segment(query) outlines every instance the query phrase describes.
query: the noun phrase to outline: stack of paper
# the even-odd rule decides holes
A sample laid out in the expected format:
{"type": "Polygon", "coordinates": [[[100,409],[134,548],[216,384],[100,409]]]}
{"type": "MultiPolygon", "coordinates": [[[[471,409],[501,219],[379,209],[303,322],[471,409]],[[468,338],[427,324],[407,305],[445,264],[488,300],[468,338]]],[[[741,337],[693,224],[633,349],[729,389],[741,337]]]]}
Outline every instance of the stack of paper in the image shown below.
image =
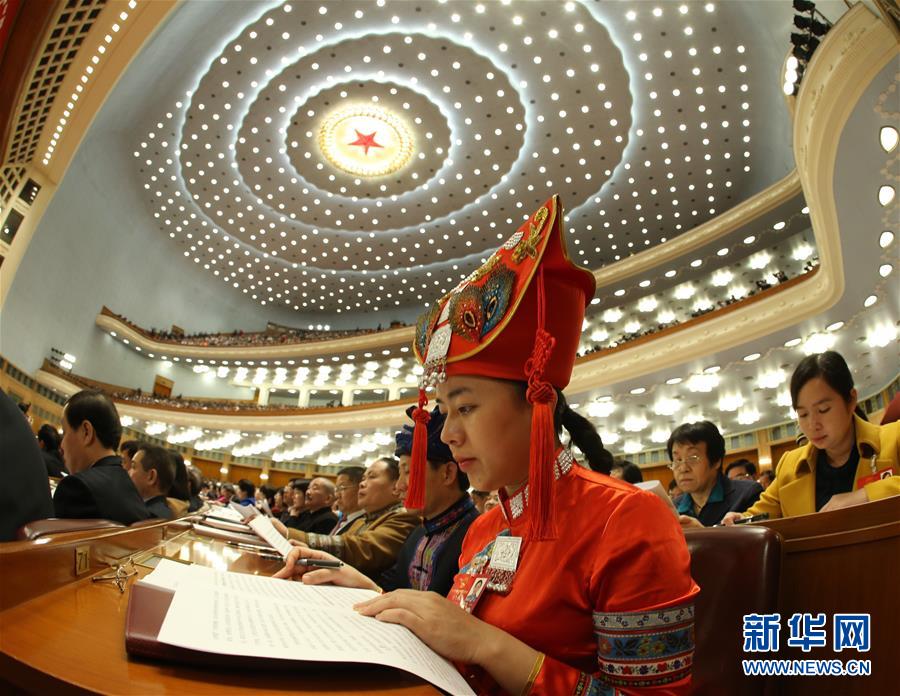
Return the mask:
{"type": "Polygon", "coordinates": [[[404,627],[362,616],[352,609],[353,605],[378,595],[373,591],[331,586],[317,586],[267,577],[221,571],[162,560],[154,571],[139,582],[175,591],[158,636],[158,642],[202,652],[228,655],[310,661],[367,663],[385,665],[413,673],[452,694],[473,694],[472,690],[450,662],[435,653],[404,627]],[[284,621],[284,616],[295,617],[290,621],[284,621]]]}

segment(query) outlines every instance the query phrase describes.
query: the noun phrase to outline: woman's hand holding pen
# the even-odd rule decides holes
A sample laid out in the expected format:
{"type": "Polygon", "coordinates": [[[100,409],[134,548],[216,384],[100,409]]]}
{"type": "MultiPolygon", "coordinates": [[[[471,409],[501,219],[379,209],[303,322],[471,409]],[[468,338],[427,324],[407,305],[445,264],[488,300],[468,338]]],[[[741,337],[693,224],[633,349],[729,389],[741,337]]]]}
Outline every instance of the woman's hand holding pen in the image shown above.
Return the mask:
{"type": "Polygon", "coordinates": [[[286,579],[298,579],[307,584],[330,584],[347,587],[377,590],[377,585],[370,579],[351,566],[343,564],[338,568],[319,568],[296,564],[302,559],[331,561],[340,562],[336,557],[326,552],[302,546],[296,546],[286,558],[285,565],[274,577],[286,579]]]}

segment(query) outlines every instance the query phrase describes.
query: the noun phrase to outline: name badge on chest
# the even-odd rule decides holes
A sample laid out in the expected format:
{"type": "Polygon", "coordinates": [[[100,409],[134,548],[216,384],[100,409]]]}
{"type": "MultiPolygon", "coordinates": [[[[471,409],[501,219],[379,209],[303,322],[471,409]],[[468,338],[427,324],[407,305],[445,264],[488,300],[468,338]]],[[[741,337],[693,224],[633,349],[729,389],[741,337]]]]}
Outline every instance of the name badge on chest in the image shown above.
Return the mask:
{"type": "Polygon", "coordinates": [[[878,468],[877,459],[877,455],[873,455],[870,459],[869,463],[871,474],[866,476],[862,476],[857,479],[856,486],[857,491],[867,485],[881,480],[885,480],[893,476],[893,467],[891,463],[885,463],[881,469],[878,468]]]}
{"type": "Polygon", "coordinates": [[[522,545],[522,537],[500,536],[495,539],[489,563],[490,582],[488,584],[488,589],[505,595],[510,591],[517,567],[522,545]]]}

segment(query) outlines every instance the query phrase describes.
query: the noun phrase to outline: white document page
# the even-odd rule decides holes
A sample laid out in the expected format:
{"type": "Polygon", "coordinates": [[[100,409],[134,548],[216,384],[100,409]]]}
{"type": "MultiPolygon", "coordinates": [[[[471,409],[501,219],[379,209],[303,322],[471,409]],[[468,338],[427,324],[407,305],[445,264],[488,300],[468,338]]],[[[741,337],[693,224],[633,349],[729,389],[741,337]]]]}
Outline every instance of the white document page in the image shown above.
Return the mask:
{"type": "Polygon", "coordinates": [[[228,508],[237,512],[241,516],[240,519],[247,521],[248,519],[260,515],[257,509],[251,505],[242,505],[231,501],[228,508]]]}
{"type": "Polygon", "coordinates": [[[249,525],[261,538],[267,542],[285,558],[293,548],[286,538],[277,531],[269,518],[260,515],[250,520],[249,525]]]}
{"type": "Polygon", "coordinates": [[[230,507],[226,506],[227,507],[213,507],[205,514],[208,516],[232,522],[243,522],[244,518],[240,513],[240,512],[230,507]]]}
{"type": "Polygon", "coordinates": [[[247,525],[242,522],[232,522],[223,520],[214,516],[206,516],[202,518],[202,523],[205,525],[217,528],[246,534],[250,531],[247,525]]]}
{"type": "Polygon", "coordinates": [[[652,480],[648,481],[644,481],[633,484],[637,487],[654,494],[662,500],[668,509],[677,517],[679,514],[671,499],[662,485],[658,480],[652,480]]]}
{"type": "Polygon", "coordinates": [[[220,654],[327,662],[359,662],[391,666],[417,675],[454,695],[474,693],[452,664],[435,653],[404,627],[362,616],[352,609],[353,604],[378,595],[372,591],[331,586],[315,586],[268,577],[220,571],[196,566],[168,567],[181,565],[163,561],[143,581],[175,589],[175,594],[157,638],[160,642],[196,650],[220,654]],[[284,615],[296,616],[296,621],[284,622],[284,615]]]}
{"type": "Polygon", "coordinates": [[[270,548],[268,543],[263,540],[255,534],[249,528],[243,533],[228,531],[214,527],[198,523],[192,523],[192,529],[198,534],[204,536],[266,549],[270,548]]]}

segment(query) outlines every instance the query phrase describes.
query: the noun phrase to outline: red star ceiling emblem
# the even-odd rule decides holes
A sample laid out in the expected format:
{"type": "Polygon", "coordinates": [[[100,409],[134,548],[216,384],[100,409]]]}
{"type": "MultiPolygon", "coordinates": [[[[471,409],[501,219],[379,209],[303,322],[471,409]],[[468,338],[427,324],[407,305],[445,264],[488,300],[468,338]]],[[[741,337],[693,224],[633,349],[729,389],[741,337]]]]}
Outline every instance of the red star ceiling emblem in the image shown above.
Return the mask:
{"type": "Polygon", "coordinates": [[[370,148],[374,147],[383,148],[383,146],[375,141],[377,131],[373,132],[370,134],[362,134],[359,130],[355,129],[357,140],[348,144],[352,146],[360,146],[364,148],[365,155],[367,155],[370,148]]]}

